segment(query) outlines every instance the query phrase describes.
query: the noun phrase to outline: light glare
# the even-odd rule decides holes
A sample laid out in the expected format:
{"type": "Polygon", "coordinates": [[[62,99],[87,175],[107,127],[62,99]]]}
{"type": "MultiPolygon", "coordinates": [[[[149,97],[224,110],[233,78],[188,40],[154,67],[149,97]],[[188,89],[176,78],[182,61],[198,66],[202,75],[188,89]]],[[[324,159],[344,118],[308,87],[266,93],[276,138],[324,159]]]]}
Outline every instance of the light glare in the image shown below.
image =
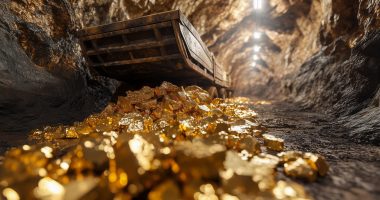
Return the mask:
{"type": "Polygon", "coordinates": [[[260,46],[256,45],[253,47],[254,51],[255,52],[259,52],[261,48],[260,46]]]}
{"type": "Polygon", "coordinates": [[[254,55],[253,58],[256,62],[259,58],[258,55],[254,55]]]}
{"type": "Polygon", "coordinates": [[[253,7],[255,10],[259,10],[262,9],[262,0],[253,0],[253,7]]]}
{"type": "Polygon", "coordinates": [[[261,37],[261,32],[254,32],[253,35],[254,39],[260,39],[261,37]]]}

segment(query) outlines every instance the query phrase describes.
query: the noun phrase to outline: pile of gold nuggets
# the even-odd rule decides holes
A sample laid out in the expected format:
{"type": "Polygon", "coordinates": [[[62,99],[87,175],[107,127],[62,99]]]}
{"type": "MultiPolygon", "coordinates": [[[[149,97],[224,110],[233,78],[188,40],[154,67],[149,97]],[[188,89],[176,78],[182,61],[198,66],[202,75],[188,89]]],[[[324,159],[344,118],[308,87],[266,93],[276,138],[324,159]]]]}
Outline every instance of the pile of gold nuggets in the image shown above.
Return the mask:
{"type": "Polygon", "coordinates": [[[34,144],[11,149],[5,155],[0,166],[0,199],[16,200],[21,199],[65,200],[88,199],[142,199],[157,200],[166,199],[171,200],[188,199],[207,200],[298,199],[312,199],[302,185],[289,180],[286,176],[313,182],[317,177],[326,175],[328,166],[324,158],[317,154],[294,151],[284,151],[284,140],[265,133],[266,129],[257,122],[257,114],[249,108],[249,100],[240,98],[230,99],[212,99],[207,92],[197,86],[179,87],[165,81],[161,86],[155,88],[145,87],[138,91],[128,91],[126,97],[119,97],[117,104],[111,104],[101,113],[90,116],[82,122],[78,122],[71,126],[46,127],[35,131],[30,136],[34,144]],[[276,173],[285,173],[285,177],[276,173]]]}

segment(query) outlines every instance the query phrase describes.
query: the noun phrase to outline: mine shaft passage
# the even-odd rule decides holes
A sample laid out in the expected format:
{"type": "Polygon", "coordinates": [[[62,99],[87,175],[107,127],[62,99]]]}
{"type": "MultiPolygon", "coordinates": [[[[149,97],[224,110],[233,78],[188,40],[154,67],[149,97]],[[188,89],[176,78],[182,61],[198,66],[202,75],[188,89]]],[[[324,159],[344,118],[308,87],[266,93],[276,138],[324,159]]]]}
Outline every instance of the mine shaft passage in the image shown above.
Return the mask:
{"type": "Polygon", "coordinates": [[[111,0],[94,1],[78,0],[5,0],[0,2],[0,200],[39,199],[43,200],[134,199],[258,200],[273,199],[285,200],[316,199],[380,199],[380,57],[380,4],[378,0],[304,0],[300,1],[278,0],[111,0]]]}

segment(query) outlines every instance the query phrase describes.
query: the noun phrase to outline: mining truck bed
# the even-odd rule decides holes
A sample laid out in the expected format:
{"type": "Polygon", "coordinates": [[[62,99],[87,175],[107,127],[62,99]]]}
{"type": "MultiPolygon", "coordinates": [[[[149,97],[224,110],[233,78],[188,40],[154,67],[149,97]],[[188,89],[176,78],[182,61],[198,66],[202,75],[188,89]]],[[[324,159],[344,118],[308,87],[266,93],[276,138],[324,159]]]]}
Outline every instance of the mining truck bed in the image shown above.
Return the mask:
{"type": "Polygon", "coordinates": [[[140,18],[98,26],[86,28],[78,32],[83,52],[89,67],[102,75],[117,79],[122,81],[134,83],[138,82],[146,84],[151,83],[159,83],[163,81],[170,81],[177,84],[187,85],[190,84],[197,84],[206,88],[214,86],[220,89],[230,90],[231,84],[230,78],[226,71],[220,66],[213,55],[206,46],[195,29],[182,13],[177,10],[146,16],[140,18]]]}

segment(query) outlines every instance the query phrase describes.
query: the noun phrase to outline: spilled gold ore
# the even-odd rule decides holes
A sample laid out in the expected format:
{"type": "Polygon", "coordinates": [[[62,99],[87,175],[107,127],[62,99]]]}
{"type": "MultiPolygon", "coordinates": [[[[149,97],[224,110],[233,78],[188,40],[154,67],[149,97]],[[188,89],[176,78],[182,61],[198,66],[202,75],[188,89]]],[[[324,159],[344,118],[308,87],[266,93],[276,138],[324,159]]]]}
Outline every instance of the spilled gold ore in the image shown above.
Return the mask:
{"type": "Polygon", "coordinates": [[[157,88],[144,87],[138,91],[128,92],[126,97],[119,97],[117,104],[111,104],[101,113],[90,116],[86,119],[71,126],[46,127],[31,134],[31,138],[35,144],[12,149],[7,152],[0,167],[0,199],[52,199],[56,200],[95,199],[149,199],[153,200],[168,199],[228,200],[245,199],[311,199],[303,186],[292,181],[282,180],[276,174],[284,172],[286,176],[313,181],[327,173],[328,166],[324,158],[320,155],[295,151],[284,151],[284,140],[265,133],[265,128],[257,122],[257,114],[249,108],[249,100],[241,98],[224,100],[220,99],[211,99],[207,92],[196,86],[181,87],[165,82],[157,88]]]}

